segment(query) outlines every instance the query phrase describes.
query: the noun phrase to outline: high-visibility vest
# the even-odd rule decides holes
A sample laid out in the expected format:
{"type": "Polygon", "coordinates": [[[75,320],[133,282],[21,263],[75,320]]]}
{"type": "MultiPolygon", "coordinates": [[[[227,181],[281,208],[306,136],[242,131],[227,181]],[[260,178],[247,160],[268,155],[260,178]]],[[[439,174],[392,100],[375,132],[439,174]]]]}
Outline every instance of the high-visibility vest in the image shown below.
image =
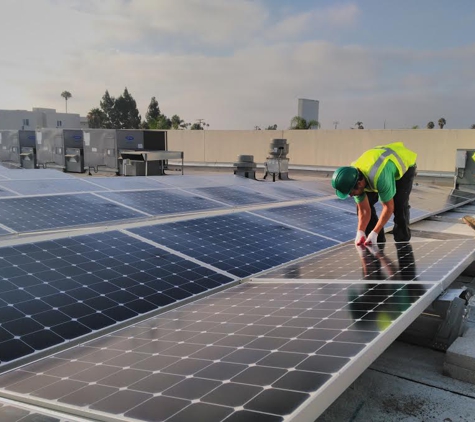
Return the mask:
{"type": "Polygon", "coordinates": [[[367,180],[369,190],[376,191],[378,179],[387,162],[390,161],[396,166],[398,173],[396,180],[400,179],[405,173],[409,167],[414,166],[416,162],[417,154],[404,146],[402,142],[397,142],[386,145],[378,146],[365,152],[355,161],[351,165],[358,168],[363,173],[367,180]]]}

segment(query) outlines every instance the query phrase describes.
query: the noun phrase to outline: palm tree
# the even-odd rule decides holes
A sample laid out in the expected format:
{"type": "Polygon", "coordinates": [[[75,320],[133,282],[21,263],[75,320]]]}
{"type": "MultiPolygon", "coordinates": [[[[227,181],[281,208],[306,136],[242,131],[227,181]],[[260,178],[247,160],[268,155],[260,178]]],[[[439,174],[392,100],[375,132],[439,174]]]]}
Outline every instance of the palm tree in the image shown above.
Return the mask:
{"type": "Polygon", "coordinates": [[[438,120],[438,122],[439,128],[442,129],[443,129],[443,128],[446,124],[446,119],[442,117],[438,120]]]}
{"type": "Polygon", "coordinates": [[[427,124],[427,129],[432,129],[436,126],[435,125],[433,121],[429,121],[427,124]]]}
{"type": "Polygon", "coordinates": [[[359,129],[364,129],[363,122],[359,121],[358,120],[355,124],[355,126],[359,129]]]}
{"type": "Polygon", "coordinates": [[[92,108],[89,112],[87,116],[88,124],[89,128],[102,128],[104,127],[107,116],[106,115],[101,109],[97,108],[92,108]]]}
{"type": "Polygon", "coordinates": [[[61,94],[61,96],[65,99],[66,105],[66,114],[67,112],[67,103],[68,99],[72,97],[72,94],[68,91],[63,91],[61,94]]]}
{"type": "Polygon", "coordinates": [[[321,126],[319,122],[313,119],[308,121],[305,119],[299,116],[295,116],[291,121],[291,125],[290,129],[293,130],[306,130],[311,129],[315,127],[320,128],[321,126]]]}

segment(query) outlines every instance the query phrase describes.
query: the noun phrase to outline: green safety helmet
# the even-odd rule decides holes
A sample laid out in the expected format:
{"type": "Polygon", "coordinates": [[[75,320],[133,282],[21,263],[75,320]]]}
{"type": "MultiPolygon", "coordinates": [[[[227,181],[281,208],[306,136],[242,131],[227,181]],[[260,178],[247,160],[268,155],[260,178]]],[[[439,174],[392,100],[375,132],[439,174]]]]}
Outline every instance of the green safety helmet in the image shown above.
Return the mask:
{"type": "Polygon", "coordinates": [[[332,179],[332,186],[336,191],[336,195],[341,199],[346,199],[353,188],[355,187],[358,181],[358,177],[359,173],[357,168],[350,166],[345,166],[337,169],[334,173],[332,179]]]}

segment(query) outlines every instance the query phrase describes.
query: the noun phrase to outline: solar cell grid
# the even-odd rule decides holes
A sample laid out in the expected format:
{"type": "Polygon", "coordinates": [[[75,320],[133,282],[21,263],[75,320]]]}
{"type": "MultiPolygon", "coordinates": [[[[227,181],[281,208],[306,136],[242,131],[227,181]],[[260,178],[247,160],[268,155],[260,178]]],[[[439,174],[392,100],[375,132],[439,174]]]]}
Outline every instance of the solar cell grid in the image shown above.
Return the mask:
{"type": "Polygon", "coordinates": [[[227,215],[130,229],[131,232],[168,247],[220,269],[242,278],[335,245],[337,242],[301,231],[246,213],[239,213],[227,215]]]}
{"type": "Polygon", "coordinates": [[[409,307],[426,300],[433,290],[433,285],[391,284],[367,283],[259,284],[245,283],[85,344],[42,360],[0,377],[0,390],[14,395],[18,393],[43,405],[64,408],[73,405],[90,417],[117,421],[124,417],[139,421],[159,420],[168,421],[197,420],[210,421],[239,420],[279,421],[293,416],[303,404],[316,400],[327,383],[344,372],[370,344],[382,340],[382,336],[392,328],[409,307]]]}
{"type": "Polygon", "coordinates": [[[281,199],[288,200],[293,200],[309,198],[314,198],[328,195],[326,193],[315,190],[316,191],[305,189],[297,185],[293,182],[289,182],[285,184],[264,183],[260,183],[249,186],[251,189],[271,195],[273,195],[281,199]]]}
{"type": "Polygon", "coordinates": [[[264,210],[252,212],[255,214],[273,219],[324,236],[343,242],[350,240],[354,237],[354,234],[357,223],[357,216],[353,213],[347,211],[317,203],[305,204],[274,208],[269,208],[264,210]]]}
{"type": "Polygon", "coordinates": [[[39,180],[18,180],[4,181],[0,182],[0,187],[7,188],[21,195],[41,195],[67,193],[82,192],[100,191],[105,189],[98,186],[94,187],[94,186],[79,179],[69,179],[63,180],[59,179],[41,179],[39,180]]]}
{"type": "Polygon", "coordinates": [[[135,177],[91,177],[84,179],[84,182],[98,188],[94,190],[105,190],[103,189],[118,190],[153,189],[168,188],[169,186],[158,181],[158,179],[146,177],[137,176],[135,177]]]}
{"type": "Polygon", "coordinates": [[[112,232],[9,247],[0,248],[0,276],[2,280],[0,287],[0,364],[16,359],[115,324],[181,300],[232,281],[232,279],[119,232],[112,232]]]}
{"type": "Polygon", "coordinates": [[[75,194],[73,195],[61,195],[38,197],[32,197],[0,199],[0,223],[18,232],[24,232],[65,227],[80,226],[104,222],[144,217],[144,214],[126,208],[91,194],[75,194]]]}
{"type": "Polygon", "coordinates": [[[98,193],[99,196],[112,200],[118,203],[126,205],[151,215],[179,214],[224,208],[223,204],[181,191],[175,190],[148,190],[150,191],[112,192],[108,192],[98,193]]]}
{"type": "Polygon", "coordinates": [[[203,187],[190,190],[189,188],[188,192],[202,195],[215,200],[229,205],[240,206],[254,204],[277,202],[280,201],[278,197],[252,190],[242,186],[217,186],[215,187],[203,187]]]}
{"type": "Polygon", "coordinates": [[[464,240],[426,241],[419,240],[409,243],[400,243],[388,242],[383,249],[355,247],[354,245],[343,245],[334,249],[275,270],[262,275],[257,278],[277,279],[358,280],[378,280],[395,281],[399,280],[425,282],[430,282],[443,279],[459,268],[465,262],[469,262],[473,257],[475,246],[475,241],[471,239],[464,240]]]}

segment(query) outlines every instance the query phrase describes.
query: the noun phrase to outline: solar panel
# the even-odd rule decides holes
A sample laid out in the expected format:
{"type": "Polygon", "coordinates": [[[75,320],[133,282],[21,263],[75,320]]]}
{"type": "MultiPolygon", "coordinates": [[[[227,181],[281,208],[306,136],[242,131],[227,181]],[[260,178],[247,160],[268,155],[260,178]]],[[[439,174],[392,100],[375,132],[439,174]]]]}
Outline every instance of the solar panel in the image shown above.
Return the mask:
{"type": "Polygon", "coordinates": [[[2,171],[2,175],[9,179],[14,180],[27,180],[50,179],[73,179],[74,176],[55,169],[6,169],[6,171],[2,171]]]}
{"type": "Polygon", "coordinates": [[[233,281],[231,277],[226,276],[119,232],[88,235],[8,247],[0,248],[0,276],[2,280],[0,287],[0,365],[129,319],[233,281]]]}
{"type": "Polygon", "coordinates": [[[79,419],[69,416],[60,416],[57,412],[53,412],[33,410],[29,407],[20,405],[22,404],[3,401],[0,401],[0,420],[4,422],[67,422],[78,421],[79,419]]]}
{"type": "Polygon", "coordinates": [[[154,180],[158,180],[162,183],[171,187],[186,188],[191,188],[211,186],[227,185],[229,184],[227,179],[219,180],[214,179],[210,179],[204,176],[188,175],[167,175],[166,177],[160,176],[149,176],[146,178],[154,180]]]}
{"type": "Polygon", "coordinates": [[[228,205],[239,206],[264,203],[278,202],[279,198],[268,194],[264,194],[260,192],[240,186],[217,186],[213,187],[204,187],[193,189],[194,190],[188,189],[189,193],[201,195],[228,205]]]}
{"type": "Polygon", "coordinates": [[[6,197],[17,196],[17,193],[13,192],[14,191],[9,190],[2,186],[0,186],[0,197],[6,197]]]}
{"type": "Polygon", "coordinates": [[[305,189],[297,185],[292,182],[281,183],[283,184],[266,183],[262,183],[248,187],[261,192],[270,195],[272,195],[285,200],[293,200],[325,196],[328,194],[321,192],[317,191],[313,191],[305,189]]]}
{"type": "Polygon", "coordinates": [[[18,232],[26,232],[40,230],[95,224],[109,221],[113,221],[144,217],[144,214],[113,203],[107,200],[91,194],[76,194],[72,195],[66,195],[14,198],[0,199],[0,223],[18,232]]]}
{"type": "Polygon", "coordinates": [[[276,220],[324,236],[328,237],[341,242],[345,242],[354,238],[357,222],[357,217],[355,213],[317,203],[305,204],[271,208],[252,212],[255,214],[276,220]]]}
{"type": "MultiPolygon", "coordinates": [[[[166,188],[170,186],[160,182],[155,178],[135,176],[137,177],[91,177],[82,179],[86,182],[94,186],[111,190],[137,190],[166,188]]],[[[95,189],[99,191],[104,189],[95,189]]]]}
{"type": "Polygon", "coordinates": [[[339,246],[333,249],[277,269],[257,277],[259,279],[287,279],[338,280],[342,281],[357,280],[372,280],[387,281],[398,280],[424,282],[445,279],[452,273],[457,271],[465,262],[473,260],[473,252],[475,248],[475,241],[471,239],[455,239],[442,241],[428,240],[424,241],[419,240],[408,243],[387,242],[383,249],[356,247],[352,244],[339,246]]]}
{"type": "Polygon", "coordinates": [[[21,195],[42,195],[66,193],[83,192],[100,191],[105,189],[98,186],[94,187],[93,185],[86,183],[80,179],[63,180],[47,179],[41,179],[39,180],[18,180],[4,181],[0,182],[0,187],[7,188],[12,191],[14,191],[21,195]]]}
{"type": "Polygon", "coordinates": [[[245,277],[332,246],[337,242],[246,213],[233,214],[129,229],[134,233],[175,250],[239,277],[245,277]]]}
{"type": "Polygon", "coordinates": [[[167,190],[118,192],[105,192],[97,194],[102,197],[147,213],[152,215],[181,214],[223,208],[226,206],[217,202],[182,191],[174,190],[167,190]]]}
{"type": "Polygon", "coordinates": [[[383,350],[411,321],[411,314],[422,311],[438,293],[434,284],[383,284],[377,283],[314,283],[304,284],[270,283],[262,284],[246,283],[64,352],[0,377],[1,394],[19,395],[38,404],[82,414],[93,419],[184,421],[273,421],[292,420],[306,414],[305,420],[315,419],[328,405],[324,389],[331,384],[344,389],[359,373],[357,369],[369,348],[383,350]]]}

